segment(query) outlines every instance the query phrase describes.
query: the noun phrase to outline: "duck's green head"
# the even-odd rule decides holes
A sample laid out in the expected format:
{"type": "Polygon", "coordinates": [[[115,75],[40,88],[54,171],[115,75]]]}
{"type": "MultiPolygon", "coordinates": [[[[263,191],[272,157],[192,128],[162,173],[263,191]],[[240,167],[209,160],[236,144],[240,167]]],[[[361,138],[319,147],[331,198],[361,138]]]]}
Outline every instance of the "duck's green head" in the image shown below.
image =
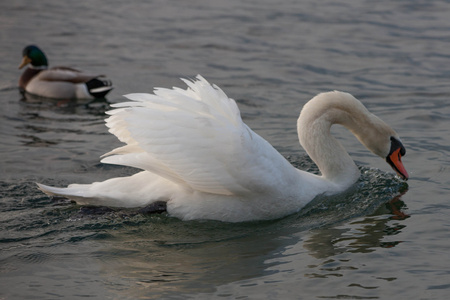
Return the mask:
{"type": "Polygon", "coordinates": [[[23,49],[23,58],[21,64],[19,65],[19,69],[23,68],[25,66],[30,63],[34,67],[47,67],[48,65],[47,59],[45,55],[41,49],[34,45],[29,45],[23,49]]]}

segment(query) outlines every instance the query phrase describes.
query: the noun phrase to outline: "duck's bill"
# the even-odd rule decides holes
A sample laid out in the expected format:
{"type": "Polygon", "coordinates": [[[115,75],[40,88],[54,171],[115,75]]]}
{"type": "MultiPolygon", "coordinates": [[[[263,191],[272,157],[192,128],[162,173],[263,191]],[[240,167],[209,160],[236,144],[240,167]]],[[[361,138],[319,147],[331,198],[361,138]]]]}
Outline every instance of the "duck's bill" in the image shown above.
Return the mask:
{"type": "Polygon", "coordinates": [[[31,59],[26,56],[24,56],[21,63],[18,68],[20,69],[27,65],[31,62],[31,59]]]}
{"type": "Polygon", "coordinates": [[[407,180],[408,180],[409,176],[401,160],[401,156],[402,156],[401,152],[401,148],[400,147],[390,153],[386,159],[387,163],[391,166],[402,179],[407,180]]]}

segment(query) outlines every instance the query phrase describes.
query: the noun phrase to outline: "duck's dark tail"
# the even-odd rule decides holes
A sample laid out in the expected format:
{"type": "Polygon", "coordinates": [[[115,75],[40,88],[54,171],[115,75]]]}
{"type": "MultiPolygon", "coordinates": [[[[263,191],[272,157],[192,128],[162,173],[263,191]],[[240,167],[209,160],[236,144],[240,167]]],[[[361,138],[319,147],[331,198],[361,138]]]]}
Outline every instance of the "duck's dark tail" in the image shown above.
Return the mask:
{"type": "Polygon", "coordinates": [[[106,95],[113,89],[112,82],[109,80],[103,80],[96,78],[89,80],[86,84],[88,91],[94,98],[105,98],[106,95]]]}

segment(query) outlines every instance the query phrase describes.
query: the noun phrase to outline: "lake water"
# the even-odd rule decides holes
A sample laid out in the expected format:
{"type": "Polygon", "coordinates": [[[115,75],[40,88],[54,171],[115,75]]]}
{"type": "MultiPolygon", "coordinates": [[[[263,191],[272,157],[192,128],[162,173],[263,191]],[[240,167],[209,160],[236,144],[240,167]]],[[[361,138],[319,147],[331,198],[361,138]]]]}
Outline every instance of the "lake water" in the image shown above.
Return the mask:
{"type": "Polygon", "coordinates": [[[0,3],[0,254],[0,299],[408,299],[446,299],[450,291],[450,170],[449,165],[450,137],[450,2],[430,0],[386,1],[243,0],[237,1],[29,1],[15,0],[0,3]],[[124,101],[123,94],[134,92],[151,92],[154,87],[184,86],[178,77],[192,77],[199,73],[217,85],[238,102],[244,121],[299,168],[317,171],[298,144],[295,121],[303,104],[317,93],[336,89],[350,92],[399,133],[407,150],[403,161],[410,175],[407,184],[395,178],[389,166],[364,148],[351,134],[340,128],[332,128],[362,170],[363,176],[354,189],[342,195],[315,201],[300,213],[278,220],[237,224],[203,221],[183,222],[165,215],[147,215],[131,210],[89,209],[61,200],[49,198],[36,189],[35,182],[60,186],[75,182],[86,183],[134,173],[133,169],[100,164],[98,157],[121,144],[104,127],[105,112],[111,103],[124,101]],[[23,99],[17,88],[22,48],[29,44],[38,44],[46,53],[51,65],[67,65],[108,75],[115,85],[107,100],[93,103],[23,99]]]}

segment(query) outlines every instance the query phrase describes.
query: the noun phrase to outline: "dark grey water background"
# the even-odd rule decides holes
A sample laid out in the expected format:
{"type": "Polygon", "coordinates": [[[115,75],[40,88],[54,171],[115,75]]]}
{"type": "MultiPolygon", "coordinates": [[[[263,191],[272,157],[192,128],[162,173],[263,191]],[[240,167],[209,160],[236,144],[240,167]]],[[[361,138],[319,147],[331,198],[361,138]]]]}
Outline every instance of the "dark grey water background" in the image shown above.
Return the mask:
{"type": "Polygon", "coordinates": [[[450,291],[449,151],[450,147],[450,1],[296,1],[292,0],[198,1],[17,1],[0,2],[0,299],[154,299],[158,298],[229,299],[446,299],[450,291]],[[407,187],[392,177],[390,169],[384,162],[370,153],[350,134],[338,128],[333,129],[365,173],[355,192],[314,204],[306,211],[281,220],[240,224],[226,224],[215,222],[183,222],[164,216],[148,216],[129,211],[97,211],[78,207],[65,201],[53,201],[35,189],[34,181],[62,186],[74,182],[85,183],[133,173],[131,169],[99,164],[99,156],[120,144],[107,130],[103,123],[104,113],[111,103],[123,101],[122,95],[132,92],[151,92],[154,86],[183,86],[178,77],[193,77],[198,73],[222,87],[229,96],[237,100],[245,122],[299,167],[314,169],[297,142],[296,119],[303,104],[318,92],[336,89],[348,91],[363,101],[366,106],[398,131],[408,151],[403,161],[411,176],[407,187]],[[86,103],[23,100],[17,89],[18,67],[23,47],[33,42],[46,51],[51,65],[68,65],[108,75],[116,86],[106,102],[86,103]],[[390,199],[410,218],[398,218],[393,212],[390,199]]]}

